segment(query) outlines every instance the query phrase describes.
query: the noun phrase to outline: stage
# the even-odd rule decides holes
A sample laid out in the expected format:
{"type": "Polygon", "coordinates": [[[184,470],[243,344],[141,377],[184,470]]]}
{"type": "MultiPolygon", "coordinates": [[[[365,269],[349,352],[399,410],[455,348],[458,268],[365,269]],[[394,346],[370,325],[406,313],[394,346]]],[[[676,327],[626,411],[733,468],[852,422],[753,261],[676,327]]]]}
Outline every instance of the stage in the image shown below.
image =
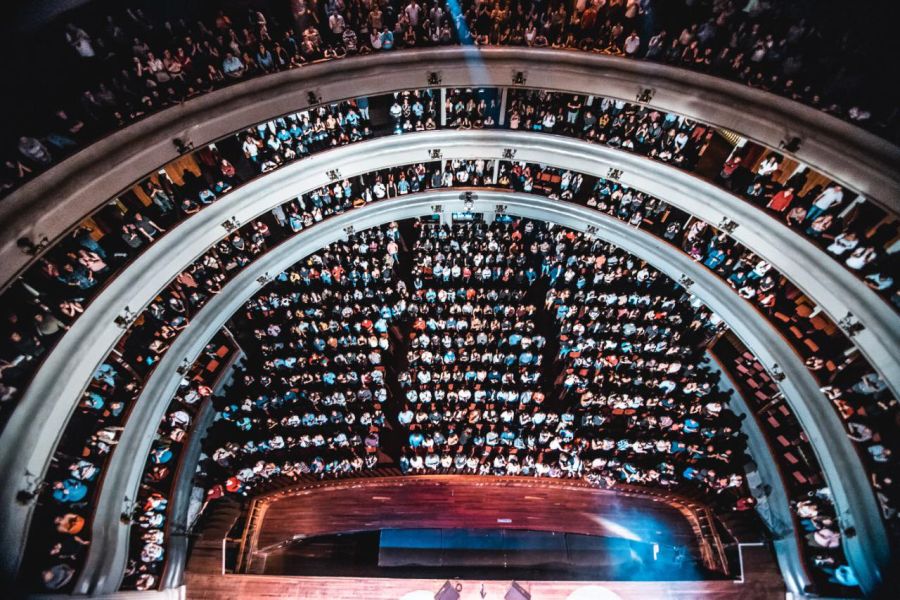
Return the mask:
{"type": "Polygon", "coordinates": [[[240,540],[233,539],[234,552],[223,552],[222,540],[201,540],[210,550],[208,557],[192,556],[186,577],[188,597],[209,600],[232,598],[375,599],[432,600],[447,580],[462,584],[460,600],[504,599],[514,579],[536,599],[565,600],[632,598],[784,598],[784,585],[768,547],[744,548],[754,564],[742,573],[730,556],[738,554],[734,539],[722,538],[707,508],[677,494],[643,493],[631,489],[601,490],[576,480],[434,475],[413,477],[383,477],[310,483],[257,498],[249,508],[240,540]]]}

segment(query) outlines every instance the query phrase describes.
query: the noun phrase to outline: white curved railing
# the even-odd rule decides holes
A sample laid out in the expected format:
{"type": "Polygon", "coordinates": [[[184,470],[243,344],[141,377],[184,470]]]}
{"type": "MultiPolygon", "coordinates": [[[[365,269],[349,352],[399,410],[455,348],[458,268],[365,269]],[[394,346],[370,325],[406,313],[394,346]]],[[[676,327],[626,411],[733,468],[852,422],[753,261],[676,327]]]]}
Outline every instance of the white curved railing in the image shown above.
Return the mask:
{"type": "MultiPolygon", "coordinates": [[[[715,209],[724,200],[741,205],[741,201],[689,175],[651,160],[570,139],[544,135],[512,132],[466,132],[446,131],[380,139],[327,152],[280,169],[238,190],[179,225],[173,234],[162,239],[137,260],[127,272],[140,275],[139,281],[129,281],[126,273],[116,279],[75,324],[44,364],[46,368],[28,391],[3,434],[2,447],[11,449],[0,461],[1,470],[12,477],[0,492],[3,521],[12,525],[3,531],[9,549],[11,543],[24,541],[31,509],[15,503],[15,493],[23,488],[25,471],[40,476],[45,470],[59,435],[96,365],[106,356],[121,332],[111,321],[126,304],[133,311],[143,307],[185,266],[226,233],[215,225],[235,216],[241,224],[285,200],[327,182],[326,168],[340,165],[346,176],[395,165],[429,160],[429,149],[440,146],[446,159],[480,157],[501,159],[504,147],[518,148],[517,159],[543,162],[603,174],[609,166],[626,167],[623,182],[655,194],[653,186],[664,188],[683,186],[680,199],[670,202],[690,212],[715,209]],[[722,201],[709,199],[708,192],[725,196],[722,201]],[[48,376],[61,371],[70,375],[67,379],[48,376]],[[691,183],[701,190],[689,194],[691,183]],[[607,161],[620,158],[628,163],[607,161]],[[627,180],[633,171],[635,179],[627,180]]],[[[757,210],[748,214],[759,222],[739,222],[735,237],[746,227],[746,231],[765,231],[771,219],[757,210]]],[[[789,239],[802,245],[799,250],[791,248],[791,255],[801,251],[803,243],[818,249],[803,240],[789,239]]],[[[810,397],[827,405],[817,389],[810,397]]],[[[700,213],[701,217],[716,223],[715,215],[700,213]]],[[[850,444],[841,430],[839,442],[850,444]]],[[[778,243],[779,256],[788,246],[778,243]]],[[[673,196],[661,194],[669,202],[673,196]]]]}
{"type": "MultiPolygon", "coordinates": [[[[651,262],[658,269],[676,279],[687,274],[695,283],[690,290],[722,317],[764,365],[779,364],[788,377],[779,386],[811,436],[816,439],[840,439],[829,448],[818,448],[824,469],[834,489],[836,504],[844,513],[844,524],[852,523],[859,535],[848,541],[847,554],[854,567],[860,569],[860,580],[878,581],[887,541],[866,477],[836,415],[807,404],[806,399],[817,397],[824,402],[818,387],[803,364],[769,323],[722,281],[699,264],[661,244],[657,238],[590,209],[527,195],[484,191],[474,210],[491,210],[495,203],[504,203],[509,214],[548,221],[584,231],[589,224],[598,228],[596,234],[651,262]]],[[[176,368],[186,359],[190,361],[202,350],[209,338],[262,284],[257,279],[264,273],[275,274],[328,243],[345,236],[344,227],[350,225],[359,230],[393,220],[431,214],[434,204],[441,204],[445,212],[465,210],[458,191],[419,194],[381,202],[330,219],[280,245],[279,250],[261,258],[234,279],[199,312],[159,364],[137,403],[108,469],[97,508],[93,542],[98,551],[91,553],[76,592],[113,590],[119,583],[110,579],[123,571],[129,527],[116,519],[125,497],[133,498],[140,481],[142,463],[134,463],[133,456],[147,456],[156,427],[177,386],[176,368]]],[[[277,184],[243,203],[277,204],[270,199],[282,188],[277,184]]]]}
{"type": "Polygon", "coordinates": [[[470,48],[454,47],[377,54],[318,64],[248,80],[196,98],[160,112],[100,140],[42,174],[0,202],[0,283],[6,283],[32,259],[19,251],[15,242],[20,238],[55,241],[78,221],[95,211],[122,190],[179,156],[173,142],[176,137],[198,147],[261,121],[316,105],[359,96],[426,87],[512,86],[514,77],[522,73],[528,86],[615,98],[633,102],[646,90],[653,92],[646,105],[734,131],[777,150],[783,141],[796,137],[802,141],[798,150],[790,155],[896,212],[900,212],[900,148],[849,123],[802,104],[735,82],[666,65],[575,51],[517,48],[470,48]]]}

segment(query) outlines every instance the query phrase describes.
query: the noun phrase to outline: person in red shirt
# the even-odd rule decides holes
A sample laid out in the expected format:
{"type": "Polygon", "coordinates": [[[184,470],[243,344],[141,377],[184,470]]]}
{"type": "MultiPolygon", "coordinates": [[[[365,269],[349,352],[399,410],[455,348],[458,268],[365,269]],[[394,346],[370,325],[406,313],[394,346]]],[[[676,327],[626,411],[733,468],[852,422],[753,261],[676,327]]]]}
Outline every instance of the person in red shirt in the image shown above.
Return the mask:
{"type": "Polygon", "coordinates": [[[795,196],[793,187],[786,187],[771,197],[769,203],[767,204],[767,208],[779,212],[783,212],[789,208],[795,196]]]}

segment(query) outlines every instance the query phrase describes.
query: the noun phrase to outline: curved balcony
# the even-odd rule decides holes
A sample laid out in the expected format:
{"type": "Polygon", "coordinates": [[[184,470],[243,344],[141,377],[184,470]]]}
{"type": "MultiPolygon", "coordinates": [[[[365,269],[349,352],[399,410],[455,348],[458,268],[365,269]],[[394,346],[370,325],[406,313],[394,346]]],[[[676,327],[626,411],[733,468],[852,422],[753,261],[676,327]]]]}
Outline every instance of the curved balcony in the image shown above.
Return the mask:
{"type": "MultiPolygon", "coordinates": [[[[882,309],[868,301],[875,293],[853,277],[851,272],[846,272],[840,282],[851,295],[844,300],[833,301],[827,296],[835,296],[835,289],[822,283],[831,280],[831,271],[827,277],[812,277],[805,283],[799,282],[800,288],[827,312],[832,321],[845,328],[849,335],[857,335],[857,345],[865,355],[887,379],[896,393],[897,389],[888,373],[897,365],[891,363],[892,352],[884,350],[892,347],[894,327],[889,324],[887,315],[880,320],[872,315],[882,309]],[[881,342],[869,341],[873,336],[883,338],[881,342]]],[[[714,209],[706,215],[699,212],[693,213],[711,223],[740,223],[735,217],[738,212],[749,213],[756,209],[748,203],[719,203],[718,215],[714,209]]],[[[776,248],[771,244],[759,252],[772,262],[777,262],[773,255],[782,259],[780,252],[785,247],[780,242],[776,248]]],[[[633,171],[625,171],[614,166],[620,180],[627,182],[635,176],[633,171]]],[[[753,242],[742,230],[737,236],[746,245],[754,249],[762,242],[753,242]]],[[[819,267],[818,259],[808,262],[797,271],[808,275],[813,267],[819,267]]],[[[786,239],[790,239],[792,230],[778,224],[779,231],[783,231],[786,239]]],[[[723,190],[719,189],[719,194],[716,199],[730,195],[723,190]]],[[[667,197],[657,189],[654,194],[660,197],[667,197]]],[[[784,273],[789,274],[789,269],[781,269],[784,273]]],[[[638,161],[635,165],[639,168],[642,163],[638,161]]],[[[644,190],[652,191],[652,186],[644,190]]]]}
{"type": "MultiPolygon", "coordinates": [[[[891,365],[891,352],[884,349],[892,347],[894,327],[889,324],[887,315],[880,321],[872,316],[875,311],[881,310],[879,306],[873,306],[868,300],[874,293],[858,281],[854,282],[850,272],[845,272],[841,282],[852,295],[847,297],[846,301],[831,301],[828,296],[835,296],[834,288],[822,284],[833,276],[808,278],[807,282],[800,285],[801,289],[826,311],[832,321],[838,323],[848,331],[848,335],[858,335],[857,345],[887,379],[896,393],[897,389],[888,373],[896,364],[891,365]],[[867,340],[873,336],[883,338],[880,343],[867,340]],[[825,301],[819,295],[824,293],[825,301]]],[[[715,210],[702,218],[712,223],[739,223],[734,217],[735,212],[752,212],[756,209],[746,203],[720,204],[720,216],[715,216],[715,210]]],[[[779,243],[776,248],[770,247],[760,252],[774,264],[773,252],[781,259],[781,251],[785,245],[779,243]]],[[[817,267],[818,260],[806,262],[805,267],[797,270],[802,274],[810,274],[812,268],[817,267]]],[[[616,168],[619,178],[627,182],[635,174],[631,171],[626,173],[621,169],[616,168]]],[[[741,232],[738,237],[748,238],[740,240],[755,250],[758,245],[741,232]]],[[[779,224],[780,229],[785,232],[786,240],[792,236],[789,229],[779,224]]],[[[729,196],[727,192],[720,190],[721,194],[717,197],[729,196]]],[[[656,190],[655,195],[662,197],[667,196],[656,190]]],[[[780,269],[787,274],[788,269],[780,269]]],[[[699,217],[702,213],[695,212],[699,217]]]]}
{"type": "MultiPolygon", "coordinates": [[[[478,140],[479,134],[457,134],[443,133],[441,134],[424,134],[421,136],[406,137],[402,139],[403,142],[410,142],[404,146],[412,146],[409,148],[410,154],[405,155],[401,158],[397,158],[398,162],[413,162],[417,159],[421,159],[427,155],[427,149],[435,145],[427,142],[437,139],[440,143],[442,135],[445,139],[449,139],[449,136],[467,136],[472,146],[462,146],[459,151],[459,156],[464,156],[483,155],[484,144],[471,142],[471,140],[478,140]],[[422,138],[428,138],[425,142],[411,143],[422,138]],[[437,138],[430,137],[437,136],[437,138]]],[[[526,153],[521,155],[517,155],[517,158],[530,159],[537,161],[546,162],[546,146],[547,142],[538,140],[540,143],[531,150],[535,154],[530,154],[526,153]]],[[[266,178],[268,180],[271,178],[280,178],[289,171],[296,171],[303,167],[310,167],[306,170],[314,170],[309,161],[303,161],[303,162],[278,172],[278,173],[266,178]]],[[[230,200],[226,202],[220,202],[208,210],[218,209],[224,212],[219,215],[222,221],[227,220],[227,215],[228,207],[225,205],[237,202],[237,200],[230,200]]],[[[533,137],[537,134],[511,134],[505,134],[512,137],[509,139],[510,143],[519,144],[523,138],[530,136],[533,137]]],[[[327,182],[327,178],[320,172],[311,179],[316,180],[308,185],[314,188],[316,184],[320,185],[325,182],[327,182]]],[[[380,140],[377,144],[400,144],[401,140],[393,137],[393,141],[380,140]]],[[[570,166],[572,158],[564,154],[565,158],[559,162],[565,166],[570,166]]],[[[214,240],[221,236],[221,230],[216,229],[219,233],[213,232],[208,238],[214,240]]],[[[190,253],[195,250],[191,250],[187,252],[176,254],[188,258],[197,255],[190,253]]],[[[217,223],[216,217],[210,212],[208,223],[217,223]]],[[[239,221],[244,222],[249,213],[243,212],[239,221]]],[[[570,144],[576,144],[577,149],[584,145],[577,142],[566,141],[570,144]]],[[[357,151],[363,151],[359,149],[365,149],[368,153],[368,148],[363,148],[363,146],[368,146],[368,144],[363,144],[357,148],[357,151]]],[[[499,156],[502,154],[499,148],[494,151],[495,156],[499,156]]],[[[454,151],[446,156],[451,159],[457,152],[454,151]]],[[[663,168],[664,170],[671,171],[671,168],[666,168],[661,165],[657,165],[658,168],[663,168]]],[[[603,160],[603,156],[594,156],[594,160],[603,160]]],[[[446,143],[441,142],[440,145],[443,148],[449,148],[446,143]]],[[[547,136],[539,136],[545,140],[554,139],[547,136]]],[[[200,246],[192,246],[195,248],[206,248],[201,244],[200,246]]],[[[335,152],[343,152],[348,151],[351,149],[345,149],[335,152]]],[[[150,251],[159,250],[155,245],[150,251]]],[[[528,144],[522,144],[521,148],[527,148],[528,144]]],[[[637,159],[630,155],[632,159],[648,161],[645,159],[637,159]]],[[[288,189],[295,190],[301,189],[297,187],[290,188],[288,189]]],[[[194,231],[198,231],[199,228],[190,227],[194,231]]],[[[130,288],[128,291],[132,293],[136,290],[130,288]]],[[[328,158],[327,155],[332,153],[326,153],[323,159],[328,158]]],[[[180,227],[188,225],[192,219],[180,227]]],[[[496,136],[492,132],[491,137],[496,139],[496,136]]],[[[594,163],[594,169],[597,170],[597,163],[594,163]]],[[[635,187],[641,188],[640,182],[635,187]]],[[[606,163],[599,163],[603,166],[606,166],[606,163]]],[[[202,214],[207,215],[206,209],[202,214]]],[[[601,173],[606,169],[599,169],[601,173]]],[[[137,306],[141,304],[132,304],[132,306],[137,306]]],[[[314,157],[310,161],[317,160],[314,157]]],[[[666,174],[671,176],[671,172],[666,174]]],[[[638,171],[643,170],[647,169],[638,169],[638,171]]],[[[160,289],[157,285],[156,290],[160,289]]],[[[739,227],[737,231],[743,228],[739,227]]],[[[146,289],[152,289],[152,285],[151,287],[146,289]]],[[[389,149],[392,146],[388,145],[389,149]]],[[[395,158],[398,155],[394,154],[395,158]]],[[[193,239],[194,236],[189,236],[193,239]]],[[[92,305],[91,309],[95,308],[92,305]]],[[[487,134],[480,134],[482,136],[487,134]]],[[[684,177],[691,177],[686,175],[684,177]]]]}
{"type": "Polygon", "coordinates": [[[172,140],[199,147],[237,130],[280,114],[364,94],[373,95],[434,85],[449,87],[511,86],[515,81],[540,82],[539,87],[634,101],[743,134],[775,150],[795,137],[801,142],[794,152],[780,151],[832,176],[847,187],[879,202],[896,214],[900,186],[900,148],[850,124],[790,100],[726,80],[663,65],[573,51],[515,48],[441,48],[364,56],[335,63],[322,63],[246,81],[169,108],[108,136],[61,163],[13,193],[0,204],[0,218],[6,225],[0,236],[0,281],[7,281],[28,263],[15,244],[21,238],[54,243],[72,226],[136,180],[180,156],[172,140]]]}
{"type": "MultiPolygon", "coordinates": [[[[323,244],[343,236],[343,228],[349,224],[361,229],[377,222],[384,222],[407,216],[430,213],[436,197],[428,196],[412,202],[411,197],[379,203],[332,219],[315,228],[330,232],[326,237],[315,236],[319,239],[318,245],[309,243],[306,235],[296,236],[284,244],[279,252],[270,253],[253,264],[253,277],[246,271],[239,275],[196,316],[188,327],[190,335],[180,336],[171,349],[159,364],[136,406],[105,479],[102,503],[106,500],[106,507],[116,515],[121,506],[122,496],[111,497],[107,495],[109,487],[116,488],[116,483],[122,476],[136,486],[142,473],[123,472],[120,465],[134,466],[125,458],[141,452],[130,445],[143,439],[148,445],[153,435],[139,425],[158,422],[158,415],[144,417],[146,410],[165,411],[169,402],[160,400],[172,396],[164,390],[168,386],[172,392],[177,382],[170,377],[184,357],[190,359],[195,349],[198,353],[208,339],[193,333],[203,327],[202,331],[214,331],[245,300],[247,295],[266,282],[266,278],[259,279],[261,273],[274,273],[291,264],[303,255],[314,251],[323,244]],[[230,298],[226,300],[227,291],[242,289],[245,296],[238,299],[230,298]],[[146,400],[159,398],[158,407],[146,400]],[[397,212],[416,209],[417,213],[397,212]],[[404,205],[390,210],[388,204],[393,207],[399,204],[404,205]],[[214,319],[207,324],[207,317],[214,319]],[[305,248],[302,252],[295,248],[305,248]]],[[[550,201],[529,199],[526,206],[522,201],[512,210],[509,203],[516,195],[500,193],[497,197],[483,192],[489,203],[496,201],[506,203],[511,214],[544,220],[555,220],[554,215],[561,215],[559,223],[584,230],[587,223],[599,222],[604,229],[597,234],[606,237],[606,229],[619,227],[619,234],[640,238],[653,238],[645,233],[638,234],[624,224],[586,209],[550,201]]],[[[767,339],[759,356],[767,364],[778,363],[790,377],[781,385],[786,394],[791,390],[795,402],[804,393],[809,395],[818,393],[816,385],[791,351],[784,348],[780,336],[771,331],[771,326],[760,325],[775,336],[767,339]]],[[[722,282],[713,280],[717,289],[739,304],[741,308],[722,306],[723,299],[707,303],[728,322],[741,323],[734,328],[740,337],[761,335],[753,332],[760,317],[750,306],[736,298],[722,282]]],[[[706,300],[707,282],[713,275],[683,255],[667,259],[690,269],[679,271],[670,266],[661,270],[677,277],[685,274],[699,283],[691,288],[694,293],[706,300]]],[[[446,211],[454,210],[454,201],[462,211],[462,204],[456,192],[441,192],[441,203],[446,211]]],[[[634,241],[619,243],[619,238],[610,238],[625,249],[646,257],[646,252],[639,251],[634,241]]],[[[844,485],[854,456],[852,448],[849,455],[851,462],[840,465],[845,480],[837,479],[839,487],[844,485]]],[[[96,539],[105,549],[113,548],[114,541],[102,532],[96,539]]],[[[804,415],[805,419],[828,418],[806,408],[802,410],[798,406],[798,412],[804,415]]],[[[95,523],[99,527],[109,524],[100,505],[95,523]]],[[[654,252],[668,255],[672,252],[661,251],[657,242],[646,240],[654,252]]],[[[84,572],[110,572],[105,568],[89,568],[84,572]]],[[[832,457],[822,457],[835,469],[832,457]]],[[[119,527],[121,534],[127,534],[127,527],[119,527]]],[[[90,587],[95,589],[104,582],[95,582],[90,587]]],[[[853,521],[858,530],[862,528],[853,516],[853,521]]],[[[841,430],[837,435],[847,441],[841,430]]]]}

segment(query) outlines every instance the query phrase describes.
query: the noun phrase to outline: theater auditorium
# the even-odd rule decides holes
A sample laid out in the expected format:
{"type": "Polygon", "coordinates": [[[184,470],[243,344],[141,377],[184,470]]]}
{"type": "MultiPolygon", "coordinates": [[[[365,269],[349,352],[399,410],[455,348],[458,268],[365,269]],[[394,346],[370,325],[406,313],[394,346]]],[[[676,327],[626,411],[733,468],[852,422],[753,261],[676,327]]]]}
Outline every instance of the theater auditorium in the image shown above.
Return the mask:
{"type": "Polygon", "coordinates": [[[833,0],[12,0],[0,8],[7,85],[0,101],[0,305],[0,573],[3,598],[110,600],[709,600],[897,598],[900,588],[898,467],[900,367],[900,94],[894,80],[900,45],[886,6],[833,0]]]}

